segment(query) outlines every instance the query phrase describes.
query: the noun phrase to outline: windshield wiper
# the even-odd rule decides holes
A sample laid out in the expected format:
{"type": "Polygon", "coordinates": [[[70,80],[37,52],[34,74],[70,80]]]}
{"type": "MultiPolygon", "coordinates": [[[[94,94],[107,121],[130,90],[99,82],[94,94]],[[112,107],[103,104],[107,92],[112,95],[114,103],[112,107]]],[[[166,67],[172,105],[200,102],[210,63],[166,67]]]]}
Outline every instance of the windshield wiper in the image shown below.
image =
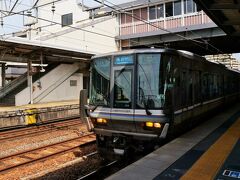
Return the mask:
{"type": "Polygon", "coordinates": [[[143,90],[140,86],[139,89],[140,90],[141,90],[143,98],[143,103],[145,111],[147,115],[151,115],[153,114],[149,111],[148,107],[148,103],[146,103],[145,95],[143,90]]]}
{"type": "Polygon", "coordinates": [[[148,110],[148,106],[144,101],[144,107],[147,115],[152,115],[152,113],[148,110]]]}
{"type": "Polygon", "coordinates": [[[100,106],[98,105],[85,105],[85,107],[87,110],[91,110],[93,112],[100,106]]]}

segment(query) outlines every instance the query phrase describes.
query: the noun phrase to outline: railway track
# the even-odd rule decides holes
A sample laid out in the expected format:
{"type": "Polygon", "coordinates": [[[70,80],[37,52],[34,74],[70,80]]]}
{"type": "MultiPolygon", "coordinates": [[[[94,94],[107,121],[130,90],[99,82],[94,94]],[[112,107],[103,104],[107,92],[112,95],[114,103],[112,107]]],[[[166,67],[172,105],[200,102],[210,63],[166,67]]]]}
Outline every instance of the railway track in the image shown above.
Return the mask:
{"type": "Polygon", "coordinates": [[[61,122],[59,122],[48,124],[38,126],[34,126],[21,129],[10,130],[8,131],[0,132],[0,142],[6,141],[8,140],[21,138],[25,136],[32,136],[38,134],[43,134],[49,131],[56,131],[64,128],[79,125],[83,124],[78,120],[80,119],[72,119],[74,120],[69,120],[61,122]]]}
{"type": "Polygon", "coordinates": [[[18,167],[24,166],[33,163],[50,158],[51,158],[58,155],[73,151],[78,148],[87,145],[94,143],[95,143],[95,135],[92,133],[80,137],[74,138],[64,141],[57,143],[56,143],[42,147],[37,148],[14,154],[4,157],[0,158],[0,174],[18,167]]]}

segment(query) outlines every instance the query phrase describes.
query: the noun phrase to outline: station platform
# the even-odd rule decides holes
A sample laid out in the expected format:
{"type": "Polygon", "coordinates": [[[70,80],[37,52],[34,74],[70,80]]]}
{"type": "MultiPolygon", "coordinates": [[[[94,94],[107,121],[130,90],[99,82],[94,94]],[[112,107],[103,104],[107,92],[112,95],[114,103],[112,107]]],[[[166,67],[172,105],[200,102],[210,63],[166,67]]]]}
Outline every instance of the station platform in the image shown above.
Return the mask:
{"type": "Polygon", "coordinates": [[[228,180],[240,179],[240,104],[238,104],[233,107],[225,111],[206,121],[194,129],[163,146],[127,167],[107,178],[109,180],[119,180],[126,179],[131,180],[135,179],[142,180],[151,180],[149,179],[159,180],[180,179],[184,180],[207,179],[228,180]]]}
{"type": "Polygon", "coordinates": [[[50,107],[63,106],[68,105],[79,104],[79,100],[73,100],[69,101],[65,101],[53,102],[41,103],[33,104],[29,104],[21,106],[8,106],[0,107],[0,114],[1,112],[14,111],[23,110],[35,108],[45,108],[50,107]]]}
{"type": "Polygon", "coordinates": [[[79,117],[79,100],[74,100],[70,101],[51,102],[47,103],[31,104],[20,106],[19,106],[0,107],[0,130],[15,127],[24,126],[39,123],[43,123],[49,121],[54,121],[63,119],[79,117]]]}

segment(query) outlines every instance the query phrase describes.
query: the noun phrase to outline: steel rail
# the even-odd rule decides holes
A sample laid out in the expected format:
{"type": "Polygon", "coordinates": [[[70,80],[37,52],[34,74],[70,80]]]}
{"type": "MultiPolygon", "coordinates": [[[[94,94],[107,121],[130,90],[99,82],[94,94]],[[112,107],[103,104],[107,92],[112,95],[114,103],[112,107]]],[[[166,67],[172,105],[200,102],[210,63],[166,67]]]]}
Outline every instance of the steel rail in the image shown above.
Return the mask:
{"type": "Polygon", "coordinates": [[[44,121],[44,120],[39,123],[31,125],[30,126],[29,128],[29,125],[20,125],[5,127],[1,127],[0,129],[0,133],[3,133],[7,131],[12,131],[20,129],[24,129],[31,128],[32,126],[36,125],[40,126],[41,125],[45,125],[54,123],[59,122],[70,120],[80,118],[80,116],[79,115],[75,115],[73,116],[62,118],[52,119],[44,121]]]}
{"type": "Polygon", "coordinates": [[[55,124],[58,125],[65,122],[74,122],[77,120],[75,119],[69,119],[71,120],[61,121],[55,122],[47,124],[43,124],[39,125],[29,126],[24,128],[11,130],[4,131],[0,132],[0,136],[11,133],[15,133],[15,132],[19,133],[17,132],[22,132],[33,129],[34,128],[39,128],[37,129],[42,128],[46,126],[50,126],[49,125],[51,126],[51,124],[55,124]]]}
{"type": "Polygon", "coordinates": [[[25,136],[29,136],[38,135],[51,131],[56,131],[60,129],[61,128],[72,126],[84,124],[80,122],[74,122],[70,123],[63,123],[59,124],[57,124],[61,126],[58,126],[48,127],[45,125],[39,128],[37,128],[26,130],[17,131],[15,134],[15,132],[11,132],[7,133],[2,137],[1,138],[2,134],[0,134],[0,142],[7,141],[13,139],[18,139],[25,136]],[[62,127],[61,125],[62,124],[62,127]],[[47,128],[49,129],[46,129],[47,128]]]}
{"type": "MultiPolygon", "coordinates": [[[[69,152],[77,148],[82,147],[86,145],[92,144],[96,142],[95,135],[92,133],[80,137],[74,138],[64,141],[52,144],[42,147],[37,148],[23,152],[18,153],[8,156],[0,158],[1,163],[0,166],[0,174],[9,170],[32,163],[37,162],[41,160],[47,159],[51,157],[69,152]],[[48,154],[43,154],[42,156],[38,157],[27,157],[27,154],[30,153],[36,154],[37,153],[33,151],[38,151],[45,150],[49,148],[56,149],[56,148],[58,145],[62,145],[61,147],[65,148],[64,149],[56,152],[51,152],[48,154]],[[3,160],[12,159],[14,158],[21,158],[25,160],[26,161],[18,163],[11,165],[5,165],[7,164],[3,162],[5,161],[3,160]],[[76,141],[78,142],[70,147],[66,146],[63,145],[69,143],[76,141]],[[91,138],[86,141],[83,140],[87,138],[91,138]],[[53,147],[56,146],[55,148],[53,147]]],[[[41,153],[38,154],[41,155],[41,153]]]]}

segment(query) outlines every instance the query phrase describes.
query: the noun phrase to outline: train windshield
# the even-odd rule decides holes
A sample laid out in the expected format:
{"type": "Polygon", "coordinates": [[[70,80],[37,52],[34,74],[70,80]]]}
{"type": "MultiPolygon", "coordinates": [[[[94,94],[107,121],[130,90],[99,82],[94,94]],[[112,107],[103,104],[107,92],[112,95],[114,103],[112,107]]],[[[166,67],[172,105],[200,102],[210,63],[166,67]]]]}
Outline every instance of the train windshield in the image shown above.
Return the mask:
{"type": "Polygon", "coordinates": [[[166,88],[168,83],[168,67],[170,68],[169,60],[159,53],[142,53],[135,56],[131,55],[124,55],[112,57],[103,57],[94,59],[91,66],[91,76],[90,99],[90,104],[97,106],[111,107],[116,108],[131,108],[136,107],[136,109],[158,109],[163,108],[165,101],[166,88]],[[112,83],[110,87],[110,82],[112,83]],[[132,103],[135,102],[135,105],[132,103]],[[111,64],[111,60],[113,61],[111,64]]]}
{"type": "Polygon", "coordinates": [[[92,84],[90,94],[90,104],[99,105],[108,107],[109,106],[110,88],[110,58],[106,57],[102,57],[104,58],[99,58],[94,60],[92,64],[91,83],[92,84]]]}
{"type": "Polygon", "coordinates": [[[137,108],[144,108],[155,109],[163,107],[164,101],[165,101],[164,90],[164,86],[161,68],[161,55],[159,54],[138,54],[137,58],[138,62],[137,60],[138,76],[137,74],[138,79],[137,86],[138,84],[137,91],[137,108]]]}

